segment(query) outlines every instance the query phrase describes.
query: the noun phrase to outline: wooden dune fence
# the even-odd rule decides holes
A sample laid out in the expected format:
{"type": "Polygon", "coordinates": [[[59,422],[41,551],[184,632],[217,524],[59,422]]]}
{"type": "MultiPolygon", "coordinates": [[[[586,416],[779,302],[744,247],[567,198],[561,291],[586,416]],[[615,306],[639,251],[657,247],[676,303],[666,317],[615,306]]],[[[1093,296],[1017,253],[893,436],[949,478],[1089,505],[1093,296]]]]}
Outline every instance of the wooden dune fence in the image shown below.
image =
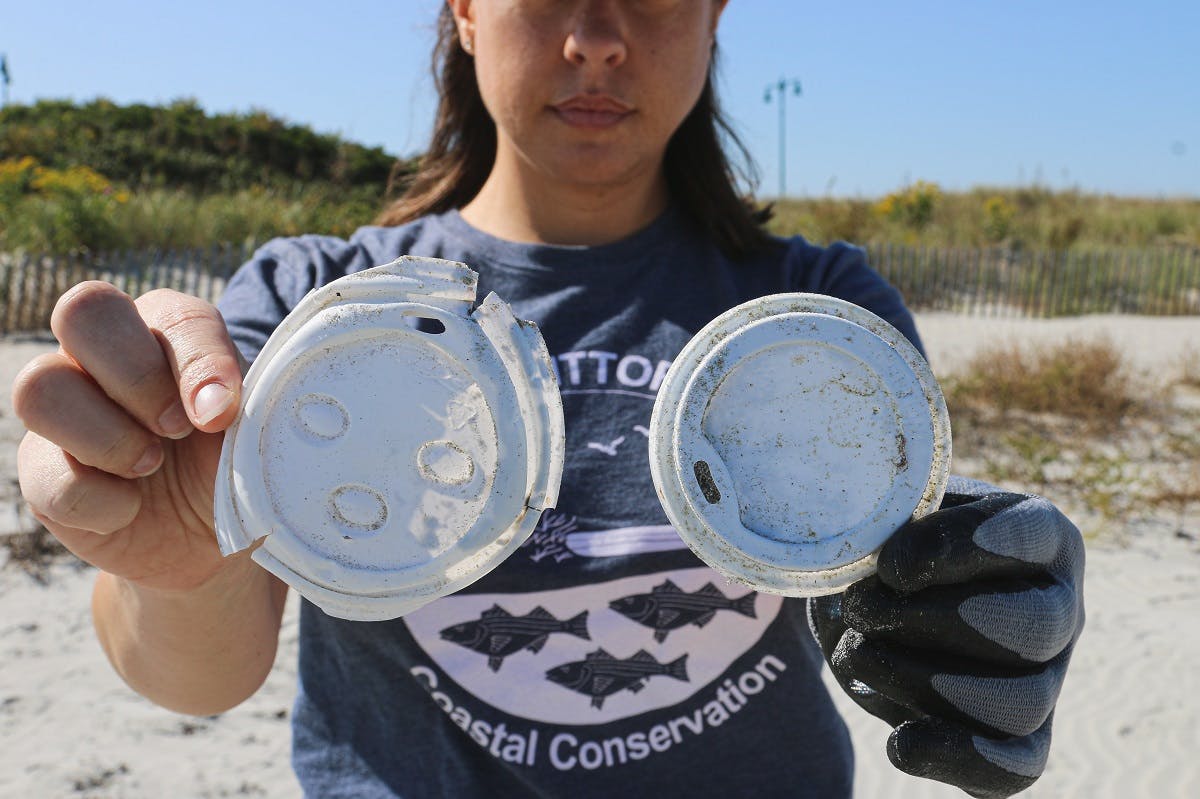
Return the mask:
{"type": "Polygon", "coordinates": [[[202,249],[171,251],[154,250],[75,254],[64,256],[46,255],[0,254],[0,333],[48,330],[51,312],[58,297],[70,287],[85,280],[105,280],[134,297],[156,288],[170,288],[215,302],[222,292],[228,279],[253,251],[253,247],[224,244],[202,249]]]}
{"type": "MultiPolygon", "coordinates": [[[[1120,249],[1089,251],[1015,251],[1000,249],[957,249],[875,245],[868,247],[869,262],[901,291],[910,307],[918,311],[948,311],[962,314],[1042,317],[1103,313],[1162,315],[1200,315],[1200,248],[1179,247],[1148,250],[1120,249]]],[[[253,246],[218,245],[210,248],[178,251],[133,251],[65,256],[0,254],[0,333],[47,330],[55,301],[68,287],[87,279],[108,280],[134,297],[154,288],[172,288],[215,302],[232,273],[250,256],[253,246]]]]}
{"type": "Polygon", "coordinates": [[[1121,249],[1083,251],[1015,251],[1000,249],[941,249],[878,244],[867,249],[870,263],[901,291],[910,307],[919,311],[943,310],[972,315],[1046,317],[1106,313],[1157,315],[1200,315],[1200,247],[1175,247],[1143,250],[1121,249]]]}

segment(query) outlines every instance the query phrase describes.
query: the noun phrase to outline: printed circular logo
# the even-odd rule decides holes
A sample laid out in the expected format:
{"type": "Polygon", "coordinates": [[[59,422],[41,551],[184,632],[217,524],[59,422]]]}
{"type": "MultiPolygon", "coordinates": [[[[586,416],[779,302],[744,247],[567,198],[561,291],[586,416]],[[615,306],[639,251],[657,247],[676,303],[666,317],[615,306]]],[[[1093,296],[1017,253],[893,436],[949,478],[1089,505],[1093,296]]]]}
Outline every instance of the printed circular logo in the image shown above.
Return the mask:
{"type": "Polygon", "coordinates": [[[684,702],[725,673],[732,663],[757,643],[782,607],[782,597],[757,593],[725,580],[709,568],[693,568],[529,594],[453,594],[403,618],[418,644],[447,675],[475,697],[512,716],[545,723],[572,725],[600,724],[634,716],[684,702]]]}

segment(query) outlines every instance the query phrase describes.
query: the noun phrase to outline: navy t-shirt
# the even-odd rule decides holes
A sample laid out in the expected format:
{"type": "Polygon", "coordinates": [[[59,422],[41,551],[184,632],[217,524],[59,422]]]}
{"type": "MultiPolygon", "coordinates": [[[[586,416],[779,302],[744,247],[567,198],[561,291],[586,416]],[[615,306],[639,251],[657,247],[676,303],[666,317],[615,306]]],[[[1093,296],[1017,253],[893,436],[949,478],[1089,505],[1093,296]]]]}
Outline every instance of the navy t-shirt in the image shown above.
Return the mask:
{"type": "Polygon", "coordinates": [[[479,272],[479,298],[494,290],[520,317],[538,324],[557,370],[566,422],[566,457],[558,504],[544,513],[531,538],[496,570],[465,589],[393,622],[337,620],[305,601],[301,611],[300,688],[293,721],[294,768],[307,795],[318,797],[700,797],[705,796],[848,797],[854,768],[848,735],[818,675],[823,662],[808,630],[803,601],[756,593],[722,578],[696,558],[673,532],[656,497],[649,471],[647,435],[654,398],[669,365],[692,335],[723,311],[757,296],[788,291],[816,292],[844,298],[874,311],[917,343],[914,325],[897,292],[867,266],[862,251],[842,244],[820,249],[794,237],[755,258],[733,263],[674,210],[624,241],[594,248],[517,244],[483,234],[454,211],[393,228],[363,227],[349,240],[312,236],[270,241],[232,279],[220,303],[232,336],[251,360],[279,322],[311,288],[407,254],[462,261],[479,272]]]}

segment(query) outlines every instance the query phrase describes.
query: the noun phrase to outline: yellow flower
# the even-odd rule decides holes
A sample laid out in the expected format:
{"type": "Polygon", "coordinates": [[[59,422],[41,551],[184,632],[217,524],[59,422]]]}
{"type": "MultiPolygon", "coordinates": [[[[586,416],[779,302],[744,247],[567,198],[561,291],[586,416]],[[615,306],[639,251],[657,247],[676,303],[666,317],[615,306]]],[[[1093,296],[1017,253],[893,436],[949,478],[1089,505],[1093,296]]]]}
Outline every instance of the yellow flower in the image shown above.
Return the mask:
{"type": "Polygon", "coordinates": [[[31,185],[34,190],[44,194],[101,194],[111,189],[111,182],[101,174],[86,166],[73,166],[64,170],[42,167],[36,167],[31,185]]]}
{"type": "Polygon", "coordinates": [[[37,166],[37,161],[28,155],[17,159],[10,159],[0,160],[0,187],[15,187],[23,191],[37,166]]]}
{"type": "Polygon", "coordinates": [[[917,229],[923,228],[931,221],[935,207],[939,202],[942,192],[937,184],[924,181],[919,181],[902,190],[888,195],[876,205],[876,211],[881,215],[900,222],[909,227],[917,229]]]}

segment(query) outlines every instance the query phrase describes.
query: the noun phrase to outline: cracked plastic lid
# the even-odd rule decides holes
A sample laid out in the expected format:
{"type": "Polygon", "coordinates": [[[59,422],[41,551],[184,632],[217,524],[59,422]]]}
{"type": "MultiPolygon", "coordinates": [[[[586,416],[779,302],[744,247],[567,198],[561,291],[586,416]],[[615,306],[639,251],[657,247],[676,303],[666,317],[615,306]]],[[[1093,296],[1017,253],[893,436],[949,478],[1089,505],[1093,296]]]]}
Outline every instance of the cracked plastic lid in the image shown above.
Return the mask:
{"type": "Polygon", "coordinates": [[[271,336],[246,377],[241,412],[225,436],[217,479],[215,509],[218,540],[225,555],[245,549],[265,536],[252,558],[331,615],[354,620],[378,620],[398,617],[483,576],[528,538],[542,511],[556,502],[563,461],[564,433],[561,400],[545,344],[534,324],[516,320],[508,306],[492,294],[473,310],[478,276],[463,264],[406,256],[392,263],[347,276],[309,293],[271,336]]]}
{"type": "Polygon", "coordinates": [[[757,299],[733,309],[708,324],[684,347],[662,384],[653,411],[650,438],[651,469],[660,500],[672,524],[700,558],[725,575],[763,591],[795,596],[812,596],[837,592],[874,571],[878,549],[899,526],[936,508],[944,493],[951,453],[950,427],[943,396],[924,358],[898,330],[861,307],[821,294],[782,294],[757,299]]]}

